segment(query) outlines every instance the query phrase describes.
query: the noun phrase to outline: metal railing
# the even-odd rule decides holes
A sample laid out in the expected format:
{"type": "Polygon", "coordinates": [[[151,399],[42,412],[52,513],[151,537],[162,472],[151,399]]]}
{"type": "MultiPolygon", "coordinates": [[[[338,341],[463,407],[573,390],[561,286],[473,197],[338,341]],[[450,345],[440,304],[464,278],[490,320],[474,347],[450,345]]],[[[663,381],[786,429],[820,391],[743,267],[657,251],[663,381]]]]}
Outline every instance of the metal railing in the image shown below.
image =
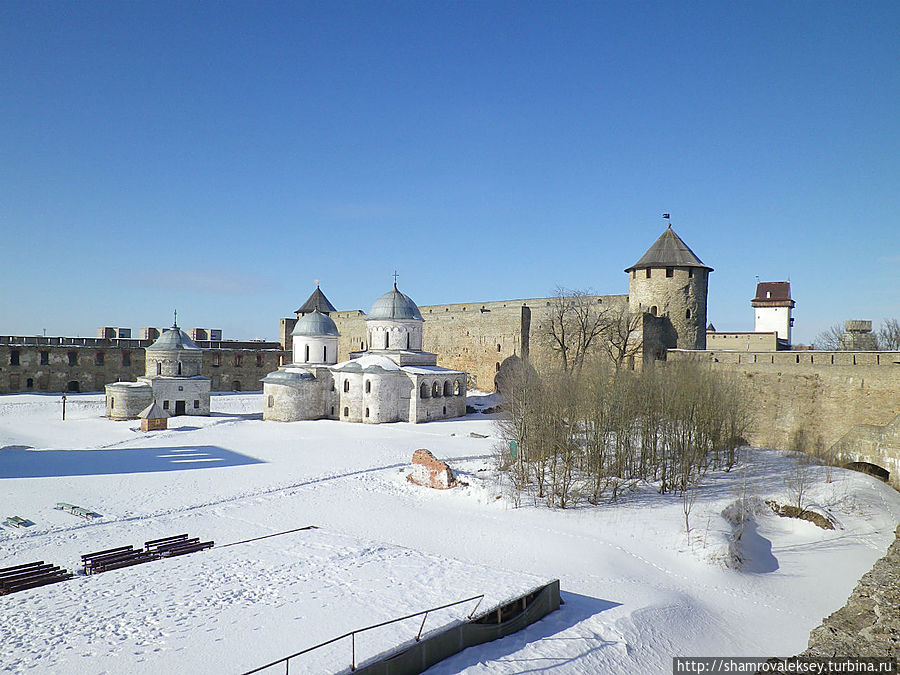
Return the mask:
{"type": "Polygon", "coordinates": [[[355,635],[391,624],[420,616],[423,616],[422,622],[415,638],[416,642],[420,641],[425,622],[429,613],[476,600],[478,601],[467,617],[470,621],[473,618],[485,595],[483,594],[475,596],[418,612],[405,616],[393,619],[349,632],[259,667],[245,672],[243,675],[251,675],[272,667],[281,663],[285,664],[285,674],[289,674],[289,663],[291,659],[302,655],[349,637],[351,641],[351,671],[356,671],[355,646],[355,635]]]}

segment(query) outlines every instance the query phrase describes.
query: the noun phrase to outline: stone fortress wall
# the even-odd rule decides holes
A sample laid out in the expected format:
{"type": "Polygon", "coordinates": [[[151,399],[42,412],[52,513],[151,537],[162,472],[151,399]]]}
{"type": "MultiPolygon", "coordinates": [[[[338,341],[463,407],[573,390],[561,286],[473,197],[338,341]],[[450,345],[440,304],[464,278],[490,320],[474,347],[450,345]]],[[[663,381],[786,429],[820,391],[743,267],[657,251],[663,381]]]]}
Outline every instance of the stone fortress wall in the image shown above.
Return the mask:
{"type": "Polygon", "coordinates": [[[757,446],[791,449],[801,433],[813,447],[835,451],[840,463],[863,462],[876,465],[890,472],[890,483],[900,490],[900,422],[895,421],[900,417],[900,352],[794,351],[766,352],[668,350],[667,361],[696,360],[736,375],[747,398],[753,417],[753,424],[747,440],[757,446]]]}
{"type": "MultiPolygon", "coordinates": [[[[534,363],[547,363],[553,356],[542,335],[548,322],[553,298],[532,298],[502,301],[461,303],[418,307],[425,321],[423,329],[423,350],[437,354],[439,366],[469,373],[469,386],[488,391],[494,391],[494,378],[505,360],[511,357],[528,358],[534,363]]],[[[367,348],[365,313],[359,310],[333,312],[329,314],[340,332],[338,361],[346,361],[351,353],[367,348]]],[[[612,311],[617,311],[628,306],[628,295],[598,295],[588,297],[589,301],[612,311]]],[[[280,332],[283,344],[289,344],[295,319],[282,319],[280,332]]]]}

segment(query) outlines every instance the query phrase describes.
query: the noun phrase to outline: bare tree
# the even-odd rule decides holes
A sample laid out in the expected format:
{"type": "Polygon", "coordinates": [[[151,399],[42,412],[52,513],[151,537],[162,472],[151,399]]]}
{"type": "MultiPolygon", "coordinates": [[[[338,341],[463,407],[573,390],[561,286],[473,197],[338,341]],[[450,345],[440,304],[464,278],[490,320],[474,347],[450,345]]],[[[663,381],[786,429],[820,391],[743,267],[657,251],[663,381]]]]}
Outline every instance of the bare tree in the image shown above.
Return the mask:
{"type": "Polygon", "coordinates": [[[587,355],[597,348],[599,339],[607,329],[606,315],[609,311],[596,302],[590,290],[572,290],[557,285],[550,307],[548,320],[542,332],[543,338],[551,350],[557,353],[562,369],[567,372],[581,369],[587,355]]]}
{"type": "Polygon", "coordinates": [[[617,371],[625,364],[641,353],[643,345],[638,333],[643,318],[641,314],[629,312],[626,304],[617,309],[608,311],[605,316],[605,340],[603,344],[604,350],[617,371]]]}
{"type": "Polygon", "coordinates": [[[813,345],[816,350],[827,351],[840,351],[842,347],[841,337],[844,332],[840,323],[836,323],[821,332],[814,338],[813,345]]]}
{"type": "Polygon", "coordinates": [[[880,349],[888,351],[900,351],[900,321],[895,318],[891,319],[884,319],[880,328],[877,334],[877,338],[880,349]]]}

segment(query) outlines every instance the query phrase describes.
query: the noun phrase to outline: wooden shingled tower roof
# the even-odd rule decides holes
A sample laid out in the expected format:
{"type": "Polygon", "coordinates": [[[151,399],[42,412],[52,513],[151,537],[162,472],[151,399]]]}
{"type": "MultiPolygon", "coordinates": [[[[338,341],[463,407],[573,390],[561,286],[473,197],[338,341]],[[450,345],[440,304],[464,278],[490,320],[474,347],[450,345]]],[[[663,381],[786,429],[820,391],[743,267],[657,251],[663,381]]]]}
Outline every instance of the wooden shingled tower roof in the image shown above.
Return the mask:
{"type": "Polygon", "coordinates": [[[295,313],[299,315],[303,315],[318,311],[324,314],[337,311],[336,309],[323,293],[318,286],[301,307],[295,313]]]}
{"type": "Polygon", "coordinates": [[[638,262],[625,270],[627,272],[637,269],[668,267],[689,267],[702,268],[711,272],[713,269],[702,262],[675,232],[670,225],[647,251],[638,262]]]}

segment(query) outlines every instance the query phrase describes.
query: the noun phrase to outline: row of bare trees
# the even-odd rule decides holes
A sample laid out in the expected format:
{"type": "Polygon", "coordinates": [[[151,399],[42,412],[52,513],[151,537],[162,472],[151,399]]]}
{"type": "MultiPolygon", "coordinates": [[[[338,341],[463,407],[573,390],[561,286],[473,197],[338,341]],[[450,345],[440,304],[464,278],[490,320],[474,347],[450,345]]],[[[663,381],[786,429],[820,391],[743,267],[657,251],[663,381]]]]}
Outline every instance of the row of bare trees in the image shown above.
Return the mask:
{"type": "Polygon", "coordinates": [[[661,492],[691,493],[704,473],[711,468],[731,468],[735,461],[735,451],[748,427],[749,417],[738,387],[726,374],[714,371],[701,364],[670,363],[637,371],[616,368],[601,358],[582,362],[577,370],[556,369],[540,374],[525,366],[507,374],[502,385],[505,398],[500,426],[505,443],[500,454],[500,467],[510,481],[517,496],[531,495],[536,501],[563,508],[585,501],[615,500],[623,487],[641,480],[655,482],[661,492]]]}
{"type": "MultiPolygon", "coordinates": [[[[874,333],[876,349],[887,351],[900,351],[900,320],[893,318],[883,320],[878,330],[874,333]]],[[[840,351],[845,349],[842,337],[844,331],[842,324],[838,323],[831,326],[818,334],[814,339],[813,345],[817,350],[830,351],[840,351]]]]}
{"type": "Polygon", "coordinates": [[[600,355],[605,356],[617,371],[641,353],[641,341],[634,336],[640,328],[641,316],[629,312],[627,303],[613,305],[600,303],[591,290],[575,290],[557,287],[551,300],[546,321],[538,335],[552,353],[556,353],[562,372],[579,372],[586,362],[600,355]]]}

